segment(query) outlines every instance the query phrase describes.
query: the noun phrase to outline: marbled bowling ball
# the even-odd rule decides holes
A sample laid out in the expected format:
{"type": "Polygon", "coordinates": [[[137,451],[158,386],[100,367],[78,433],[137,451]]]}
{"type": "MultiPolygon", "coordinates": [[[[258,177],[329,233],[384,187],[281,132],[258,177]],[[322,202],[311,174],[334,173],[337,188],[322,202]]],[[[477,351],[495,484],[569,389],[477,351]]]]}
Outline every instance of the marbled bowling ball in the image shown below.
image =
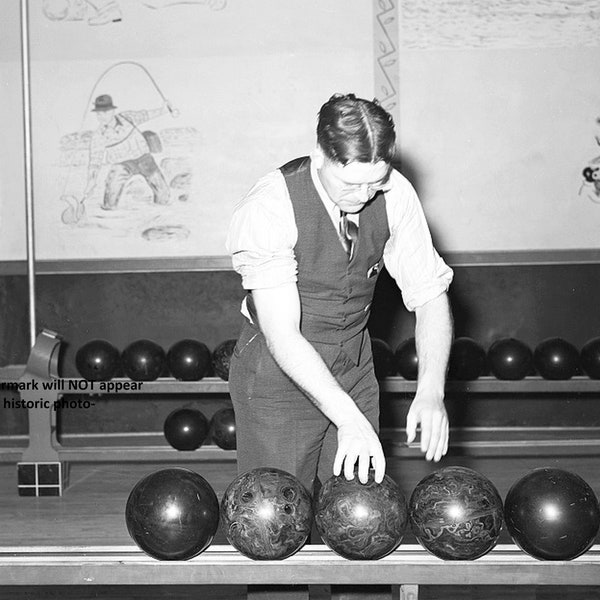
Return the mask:
{"type": "Polygon", "coordinates": [[[476,471],[458,466],[450,466],[438,470],[423,478],[414,489],[409,502],[409,516],[411,528],[421,545],[434,555],[445,560],[474,560],[488,553],[497,543],[503,523],[503,507],[501,497],[491,481],[476,471]]]}
{"type": "Polygon", "coordinates": [[[380,485],[375,482],[373,469],[366,484],[362,484],[356,475],[353,480],[347,480],[343,475],[331,477],[320,489],[314,503],[315,521],[318,531],[326,545],[342,557],[359,560],[377,560],[391,553],[400,545],[407,525],[407,508],[405,496],[395,482],[387,474],[380,485]]]}
{"type": "Polygon", "coordinates": [[[160,560],[187,560],[203,552],[211,543],[218,528],[219,518],[219,505],[217,497],[212,487],[201,475],[185,468],[175,467],[159,470],[144,477],[134,486],[127,500],[125,515],[128,532],[137,545],[147,554],[160,560]]]}
{"type": "Polygon", "coordinates": [[[231,358],[233,354],[237,341],[236,339],[229,339],[218,344],[213,351],[212,356],[212,367],[215,375],[228,382],[231,358]]]}
{"type": "Polygon", "coordinates": [[[221,517],[223,530],[230,544],[247,557],[256,560],[278,560],[287,558],[297,552],[306,542],[311,531],[313,520],[311,498],[308,492],[296,477],[280,469],[261,467],[246,472],[234,479],[227,488],[221,500],[221,517]]]}
{"type": "Polygon", "coordinates": [[[597,499],[591,487],[578,475],[565,470],[554,468],[536,468],[513,484],[505,499],[505,520],[508,531],[516,544],[525,552],[539,560],[571,560],[585,553],[593,544],[600,526],[600,511],[597,499]]]}

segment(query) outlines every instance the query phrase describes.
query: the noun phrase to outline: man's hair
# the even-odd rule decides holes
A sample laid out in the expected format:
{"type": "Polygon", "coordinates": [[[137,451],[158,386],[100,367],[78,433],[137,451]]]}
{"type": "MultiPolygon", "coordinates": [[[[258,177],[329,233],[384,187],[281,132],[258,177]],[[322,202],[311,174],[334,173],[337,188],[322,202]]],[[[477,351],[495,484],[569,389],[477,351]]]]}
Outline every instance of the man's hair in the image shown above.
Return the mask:
{"type": "Polygon", "coordinates": [[[317,133],[317,140],[326,157],[343,165],[353,162],[362,162],[373,163],[381,161],[391,163],[394,155],[395,147],[395,131],[392,116],[375,100],[371,101],[359,98],[352,94],[334,94],[321,108],[318,116],[317,133]]]}

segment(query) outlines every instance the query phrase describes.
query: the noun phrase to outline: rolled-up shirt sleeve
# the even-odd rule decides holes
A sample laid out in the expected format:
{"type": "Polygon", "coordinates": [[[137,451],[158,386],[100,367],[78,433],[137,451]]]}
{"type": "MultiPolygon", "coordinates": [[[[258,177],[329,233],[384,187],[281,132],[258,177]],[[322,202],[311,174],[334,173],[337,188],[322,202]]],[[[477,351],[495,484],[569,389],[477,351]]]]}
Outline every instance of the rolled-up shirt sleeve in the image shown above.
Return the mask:
{"type": "Polygon", "coordinates": [[[277,170],[260,179],[241,202],[235,207],[228,233],[226,244],[231,257],[234,270],[241,275],[243,287],[248,290],[269,288],[297,281],[297,266],[294,249],[297,239],[297,231],[291,202],[285,181],[281,172],[277,170]]]}
{"type": "Polygon", "coordinates": [[[387,269],[400,288],[404,304],[408,310],[412,311],[447,291],[453,279],[453,271],[444,261],[435,249],[420,201],[412,185],[398,171],[392,173],[391,188],[386,194],[386,206],[391,235],[384,250],[384,261],[387,269]]]}

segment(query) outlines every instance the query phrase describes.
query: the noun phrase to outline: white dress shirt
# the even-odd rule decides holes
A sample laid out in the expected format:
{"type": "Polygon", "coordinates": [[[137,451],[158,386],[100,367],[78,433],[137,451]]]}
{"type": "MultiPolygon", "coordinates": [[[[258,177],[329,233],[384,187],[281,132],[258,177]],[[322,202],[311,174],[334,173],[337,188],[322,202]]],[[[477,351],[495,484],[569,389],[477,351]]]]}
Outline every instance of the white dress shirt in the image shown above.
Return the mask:
{"type": "MultiPolygon", "coordinates": [[[[273,287],[297,281],[297,266],[294,250],[298,234],[292,204],[284,177],[280,170],[275,170],[261,178],[235,208],[227,239],[227,248],[231,255],[234,269],[241,275],[243,287],[249,290],[273,287]]],[[[453,272],[435,250],[420,202],[414,189],[408,180],[394,169],[390,177],[388,190],[384,192],[390,235],[384,249],[384,264],[401,291],[404,304],[411,312],[447,290],[453,278],[453,272]]],[[[336,228],[340,215],[339,208],[330,199],[323,187],[313,162],[311,165],[311,175],[316,189],[336,228]]],[[[359,225],[361,214],[347,215],[359,225]]]]}

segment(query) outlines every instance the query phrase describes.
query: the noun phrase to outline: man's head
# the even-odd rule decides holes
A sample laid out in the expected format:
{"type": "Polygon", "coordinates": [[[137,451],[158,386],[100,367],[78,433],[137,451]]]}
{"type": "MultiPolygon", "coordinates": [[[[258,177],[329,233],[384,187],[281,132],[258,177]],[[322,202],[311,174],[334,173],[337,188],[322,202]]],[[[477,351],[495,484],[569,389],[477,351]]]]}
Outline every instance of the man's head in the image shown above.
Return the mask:
{"type": "Polygon", "coordinates": [[[330,198],[345,212],[358,212],[378,191],[385,190],[392,169],[391,165],[395,149],[395,134],[394,125],[391,115],[376,102],[358,98],[353,94],[335,95],[320,109],[317,130],[317,167],[320,179],[330,198]]]}
{"type": "Polygon", "coordinates": [[[318,119],[317,130],[317,141],[325,156],[332,161],[345,165],[351,162],[375,163],[381,161],[391,164],[395,149],[395,131],[392,116],[376,102],[358,98],[353,94],[335,94],[321,108],[318,119]]]}
{"type": "Polygon", "coordinates": [[[110,121],[115,113],[116,106],[114,106],[112,98],[110,95],[99,95],[95,100],[94,107],[91,112],[95,112],[98,118],[101,123],[106,123],[110,121]]]}

